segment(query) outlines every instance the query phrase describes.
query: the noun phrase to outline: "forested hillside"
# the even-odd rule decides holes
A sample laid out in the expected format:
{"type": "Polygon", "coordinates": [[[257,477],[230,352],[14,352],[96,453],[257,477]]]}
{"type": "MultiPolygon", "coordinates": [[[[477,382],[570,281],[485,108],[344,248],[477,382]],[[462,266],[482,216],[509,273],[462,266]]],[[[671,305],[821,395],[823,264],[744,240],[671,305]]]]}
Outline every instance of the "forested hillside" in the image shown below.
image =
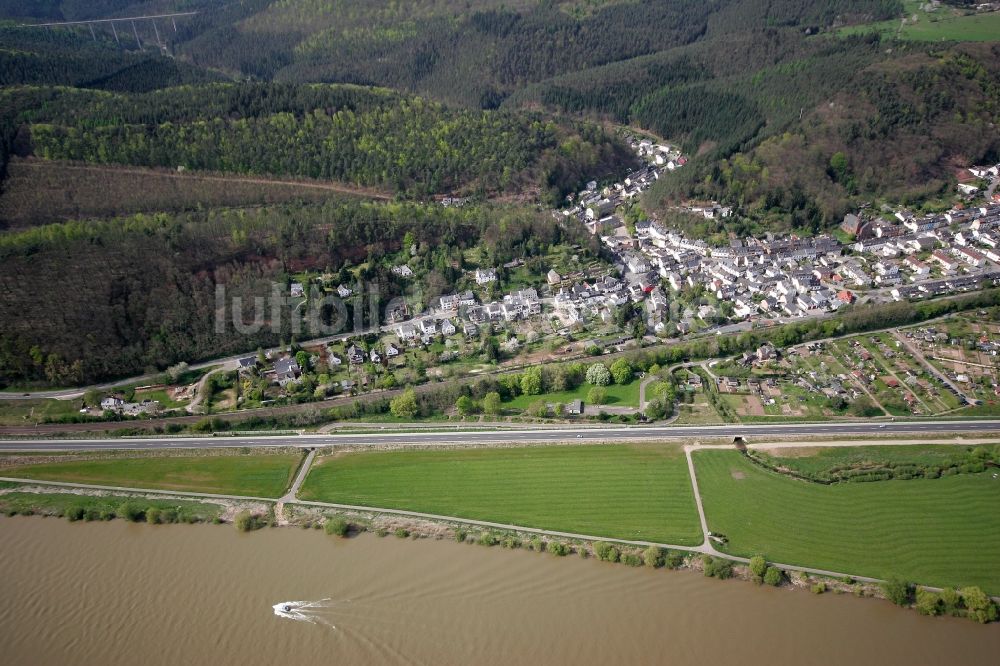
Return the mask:
{"type": "Polygon", "coordinates": [[[391,296],[402,289],[386,263],[408,230],[428,245],[437,286],[452,284],[462,263],[461,249],[479,244],[492,263],[537,254],[553,242],[593,243],[579,225],[564,228],[549,216],[498,205],[502,200],[553,205],[588,180],[609,181],[634,164],[611,125],[632,125],[680,145],[691,158],[685,168],[661,178],[640,203],[647,213],[663,214],[687,199],[716,199],[736,207],[726,224],[737,231],[814,230],[829,228],[862,202],[898,201],[930,209],[950,201],[956,168],[1000,158],[1000,45],[980,28],[976,44],[954,42],[977,17],[961,16],[962,22],[909,22],[907,30],[891,30],[913,3],[891,0],[473,0],[0,0],[0,178],[9,155],[20,155],[17,197],[3,201],[22,227],[73,214],[81,220],[0,235],[0,381],[66,384],[107,378],[277,342],[288,330],[247,337],[214,333],[214,287],[219,282],[246,296],[305,268],[341,270],[349,263],[391,296]],[[257,206],[296,199],[296,182],[266,194],[248,192],[257,176],[310,180],[375,195],[428,202],[384,205],[334,201],[257,206]],[[122,204],[70,196],[38,215],[24,212],[40,198],[25,191],[33,177],[44,178],[45,191],[60,192],[59,181],[81,173],[79,187],[123,174],[114,187],[97,188],[122,204]],[[131,39],[116,40],[109,24],[47,31],[20,23],[117,17],[176,11],[199,12],[176,21],[139,22],[131,39]],[[494,206],[446,210],[429,199],[452,193],[494,200],[494,206]],[[183,174],[246,176],[239,185],[200,182],[173,199],[183,174]],[[157,183],[155,197],[122,194],[133,183],[157,183]],[[88,218],[136,210],[151,214],[95,221],[88,218]]]}
{"type": "Polygon", "coordinates": [[[426,249],[420,257],[444,285],[458,278],[464,249],[482,244],[494,264],[545,253],[550,245],[568,240],[587,244],[583,229],[557,227],[546,216],[518,209],[497,210],[401,204],[330,203],[171,215],[142,215],[110,221],[57,224],[0,236],[0,323],[0,383],[39,381],[62,385],[127,376],[180,361],[210,358],[289,340],[293,336],[287,308],[281,329],[268,327],[257,335],[236,335],[231,326],[221,335],[215,330],[215,285],[224,284],[230,296],[243,296],[246,303],[271,294],[271,282],[279,282],[286,297],[290,273],[308,269],[339,271],[346,266],[366,265],[355,277],[377,286],[383,304],[411,285],[392,274],[390,260],[407,236],[426,249]]]}
{"type": "Polygon", "coordinates": [[[864,201],[880,200],[933,208],[951,200],[956,174],[971,164],[1000,162],[1000,44],[969,44],[945,47],[917,46],[894,53],[892,59],[856,59],[859,70],[845,82],[826,92],[828,96],[802,107],[802,119],[761,133],[761,140],[746,144],[744,150],[721,160],[702,159],[679,178],[663,181],[651,192],[651,206],[691,197],[712,198],[739,206],[743,221],[774,230],[794,228],[814,231],[838,225],[844,214],[864,201]]]}
{"type": "Polygon", "coordinates": [[[554,203],[592,174],[619,171],[630,159],[625,149],[599,127],[583,124],[569,126],[517,112],[463,110],[383,90],[348,86],[296,86],[277,84],[234,84],[175,88],[130,96],[46,88],[9,89],[0,94],[0,104],[19,128],[16,150],[48,159],[239,173],[310,177],[385,188],[405,196],[421,197],[454,191],[494,195],[529,190],[540,192],[554,203]]]}

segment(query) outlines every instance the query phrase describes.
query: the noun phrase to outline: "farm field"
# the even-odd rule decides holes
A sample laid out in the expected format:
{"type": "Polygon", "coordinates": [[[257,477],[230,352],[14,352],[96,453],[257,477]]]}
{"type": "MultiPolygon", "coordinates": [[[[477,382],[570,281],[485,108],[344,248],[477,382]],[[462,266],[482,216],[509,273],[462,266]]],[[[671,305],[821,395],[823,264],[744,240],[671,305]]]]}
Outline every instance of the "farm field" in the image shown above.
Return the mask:
{"type": "Polygon", "coordinates": [[[358,452],[326,459],[313,466],[299,495],[302,499],[410,510],[576,533],[697,546],[702,538],[685,458],[679,445],[602,445],[418,451],[358,452]]]}
{"type": "Polygon", "coordinates": [[[820,485],[791,479],[755,466],[736,451],[705,451],[694,454],[696,470],[710,530],[728,536],[727,553],[745,556],[761,553],[775,561],[877,577],[898,575],[923,584],[939,586],[979,585],[993,594],[1000,592],[1000,529],[995,508],[1000,504],[1000,481],[991,472],[953,476],[945,478],[820,485]]]}
{"type": "Polygon", "coordinates": [[[0,476],[90,484],[263,497],[280,497],[290,484],[300,459],[299,454],[279,454],[273,455],[169,456],[66,461],[0,468],[0,476]]]}

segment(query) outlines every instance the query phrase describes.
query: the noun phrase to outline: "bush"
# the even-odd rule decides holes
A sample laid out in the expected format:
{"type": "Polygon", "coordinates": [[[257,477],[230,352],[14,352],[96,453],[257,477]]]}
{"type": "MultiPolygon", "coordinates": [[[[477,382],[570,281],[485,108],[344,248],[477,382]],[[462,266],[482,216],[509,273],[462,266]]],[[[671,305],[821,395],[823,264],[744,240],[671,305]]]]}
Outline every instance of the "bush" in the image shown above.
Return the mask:
{"type": "Polygon", "coordinates": [[[959,610],[961,603],[961,598],[957,590],[953,588],[944,588],[940,593],[939,597],[944,608],[944,611],[950,614],[954,614],[959,610]]]}
{"type": "Polygon", "coordinates": [[[125,519],[131,522],[139,522],[145,520],[145,510],[138,506],[129,502],[126,502],[119,506],[116,512],[117,516],[125,519]]]}
{"type": "Polygon", "coordinates": [[[598,542],[593,545],[594,554],[599,560],[613,562],[618,562],[620,555],[620,551],[613,545],[607,542],[598,542]]]}
{"type": "Polygon", "coordinates": [[[753,579],[758,584],[763,582],[767,567],[765,556],[757,554],[750,558],[749,565],[749,569],[753,579]]]}
{"type": "Polygon", "coordinates": [[[542,552],[545,548],[545,543],[540,537],[534,536],[530,541],[529,546],[531,550],[538,552],[542,552]]]}
{"type": "Polygon", "coordinates": [[[552,554],[560,557],[568,555],[570,552],[570,548],[561,542],[552,541],[547,544],[547,551],[552,554]]]}
{"type": "Polygon", "coordinates": [[[903,606],[909,605],[912,599],[913,587],[910,583],[897,577],[892,577],[881,584],[881,588],[887,599],[896,605],[903,606]]]}
{"type": "Polygon", "coordinates": [[[638,567],[643,565],[643,558],[639,554],[630,552],[625,554],[621,558],[622,563],[626,564],[627,566],[638,567]]]}
{"type": "Polygon", "coordinates": [[[938,615],[941,611],[941,598],[937,593],[927,590],[921,589],[916,592],[916,610],[922,614],[931,616],[938,615]]]}
{"type": "Polygon", "coordinates": [[[150,524],[157,524],[161,522],[161,510],[156,507],[150,507],[146,509],[146,521],[150,524]]]}
{"type": "Polygon", "coordinates": [[[969,617],[983,624],[998,620],[998,609],[996,604],[980,587],[974,586],[970,587],[962,588],[959,593],[964,604],[967,609],[969,617]]]}
{"type": "Polygon", "coordinates": [[[400,527],[400,528],[395,529],[394,534],[397,538],[409,538],[410,534],[409,530],[400,527]]]}
{"type": "Polygon", "coordinates": [[[83,519],[85,515],[85,509],[81,506],[77,506],[68,508],[65,513],[66,518],[71,522],[79,521],[83,519]]]}
{"type": "Polygon", "coordinates": [[[685,561],[685,556],[679,552],[668,552],[668,553],[665,559],[665,566],[670,569],[676,569],[682,567],[685,561]]]}
{"type": "Polygon", "coordinates": [[[468,534],[464,529],[455,529],[454,533],[454,537],[455,541],[461,543],[466,541],[468,534]]]}
{"type": "Polygon", "coordinates": [[[733,573],[733,567],[731,562],[727,560],[719,558],[714,558],[710,556],[705,556],[704,561],[703,572],[706,577],[713,577],[721,579],[727,579],[732,577],[733,573]]]}
{"type": "Polygon", "coordinates": [[[509,535],[500,540],[500,544],[502,548],[516,549],[521,547],[521,541],[517,537],[512,535],[509,535]]]}
{"type": "Polygon", "coordinates": [[[821,581],[816,583],[811,586],[811,592],[814,594],[822,594],[827,590],[825,582],[821,581]]]}
{"type": "Polygon", "coordinates": [[[777,586],[781,585],[784,579],[784,572],[780,569],[776,567],[772,567],[768,566],[763,577],[763,582],[771,586],[777,586]]]}
{"type": "Polygon", "coordinates": [[[324,529],[327,535],[336,535],[340,537],[346,537],[350,529],[350,524],[343,517],[328,517],[324,524],[324,529]]]}
{"type": "Polygon", "coordinates": [[[234,524],[237,530],[241,532],[253,531],[264,527],[266,523],[262,517],[247,510],[243,510],[237,514],[234,520],[234,524]]]}
{"type": "Polygon", "coordinates": [[[646,566],[653,568],[658,568],[663,566],[666,557],[666,553],[662,548],[655,546],[649,546],[643,553],[643,559],[646,566]]]}

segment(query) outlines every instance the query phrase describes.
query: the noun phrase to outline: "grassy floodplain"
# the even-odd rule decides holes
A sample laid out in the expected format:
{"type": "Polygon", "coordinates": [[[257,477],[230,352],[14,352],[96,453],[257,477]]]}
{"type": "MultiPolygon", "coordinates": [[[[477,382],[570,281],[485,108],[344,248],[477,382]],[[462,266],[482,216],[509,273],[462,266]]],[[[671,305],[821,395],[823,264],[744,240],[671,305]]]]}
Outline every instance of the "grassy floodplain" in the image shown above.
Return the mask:
{"type": "Polygon", "coordinates": [[[156,457],[114,458],[91,460],[73,460],[0,468],[0,476],[89,484],[273,498],[280,497],[290,484],[300,459],[299,454],[277,454],[271,455],[168,456],[156,457]]]}
{"type": "Polygon", "coordinates": [[[737,451],[698,451],[693,457],[710,530],[728,536],[727,553],[746,556],[761,553],[776,561],[876,577],[897,575],[925,584],[942,586],[979,585],[993,594],[1000,593],[1000,481],[991,472],[934,479],[899,480],[825,485],[801,481],[767,471],[749,462],[737,451]]]}
{"type": "Polygon", "coordinates": [[[313,466],[299,495],[304,499],[409,510],[592,535],[697,546],[702,540],[684,455],[679,445],[624,445],[561,446],[378,452],[355,452],[328,458],[313,466]]]}

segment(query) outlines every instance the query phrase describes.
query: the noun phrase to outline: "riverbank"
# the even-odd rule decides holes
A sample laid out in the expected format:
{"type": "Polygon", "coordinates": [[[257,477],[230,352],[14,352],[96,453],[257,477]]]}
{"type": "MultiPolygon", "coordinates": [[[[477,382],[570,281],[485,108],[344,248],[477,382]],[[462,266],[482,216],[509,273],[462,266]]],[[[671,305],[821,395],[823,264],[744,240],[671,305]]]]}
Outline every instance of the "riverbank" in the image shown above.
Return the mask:
{"type": "Polygon", "coordinates": [[[671,547],[510,526],[485,527],[475,521],[444,517],[432,519],[402,512],[345,508],[306,502],[273,502],[259,498],[239,498],[198,495],[198,502],[184,493],[147,493],[118,489],[106,489],[64,486],[54,493],[53,485],[0,481],[0,511],[10,516],[29,515],[64,517],[71,521],[105,521],[117,518],[133,522],[160,523],[232,523],[240,532],[279,526],[318,530],[328,526],[348,538],[367,531],[381,538],[446,540],[502,549],[525,549],[557,557],[576,556],[629,567],[657,569],[688,569],[712,578],[742,580],[814,593],[848,594],[862,598],[887,599],[927,615],[971,616],[982,623],[997,620],[997,605],[977,589],[942,590],[896,581],[885,582],[850,576],[831,576],[767,563],[758,571],[753,560],[746,562],[736,558],[700,553],[698,548],[671,547]],[[981,608],[965,608],[977,602],[981,608]]]}

